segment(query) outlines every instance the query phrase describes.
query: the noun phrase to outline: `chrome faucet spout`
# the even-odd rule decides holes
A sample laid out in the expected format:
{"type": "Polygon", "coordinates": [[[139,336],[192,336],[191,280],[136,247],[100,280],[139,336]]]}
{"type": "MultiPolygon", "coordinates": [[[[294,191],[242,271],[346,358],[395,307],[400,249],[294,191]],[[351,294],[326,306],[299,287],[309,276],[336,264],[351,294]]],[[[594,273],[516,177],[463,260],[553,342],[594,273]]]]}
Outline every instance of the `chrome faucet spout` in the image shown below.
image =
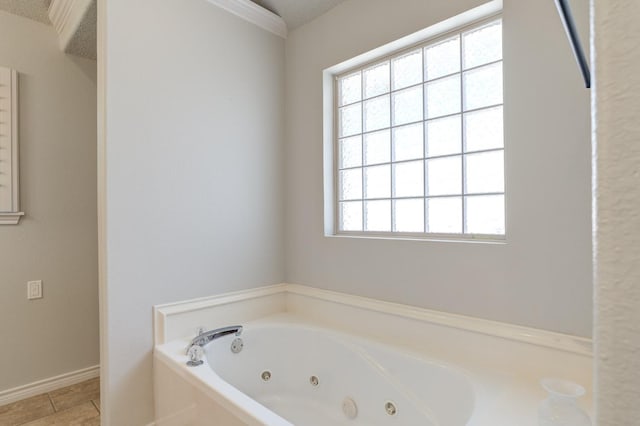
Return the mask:
{"type": "Polygon", "coordinates": [[[212,341],[221,337],[231,334],[235,334],[236,336],[240,336],[244,328],[240,325],[236,325],[234,326],[229,326],[216,329],[205,332],[200,334],[192,339],[187,349],[187,353],[194,346],[198,346],[203,347],[212,341]]]}

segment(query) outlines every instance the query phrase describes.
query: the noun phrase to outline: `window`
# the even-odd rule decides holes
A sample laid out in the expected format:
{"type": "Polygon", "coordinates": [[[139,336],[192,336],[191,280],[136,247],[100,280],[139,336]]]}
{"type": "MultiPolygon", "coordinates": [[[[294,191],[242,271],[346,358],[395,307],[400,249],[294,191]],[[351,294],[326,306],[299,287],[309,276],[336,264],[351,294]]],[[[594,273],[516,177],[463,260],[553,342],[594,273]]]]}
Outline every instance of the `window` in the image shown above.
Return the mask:
{"type": "Polygon", "coordinates": [[[335,231],[339,234],[390,234],[394,236],[449,236],[468,238],[487,236],[501,238],[505,233],[502,48],[502,21],[495,19],[433,38],[419,45],[337,75],[335,79],[334,153],[335,185],[335,231]]]}

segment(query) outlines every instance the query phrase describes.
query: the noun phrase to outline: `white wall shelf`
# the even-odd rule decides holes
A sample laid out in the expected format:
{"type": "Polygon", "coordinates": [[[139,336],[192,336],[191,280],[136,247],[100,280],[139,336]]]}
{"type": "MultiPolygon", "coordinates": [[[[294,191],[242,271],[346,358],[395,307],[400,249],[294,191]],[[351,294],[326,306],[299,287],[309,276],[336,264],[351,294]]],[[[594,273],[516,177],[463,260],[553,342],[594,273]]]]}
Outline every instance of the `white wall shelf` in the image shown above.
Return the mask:
{"type": "Polygon", "coordinates": [[[24,214],[19,208],[19,179],[18,144],[18,80],[16,71],[5,67],[0,67],[0,225],[16,225],[24,214]]]}

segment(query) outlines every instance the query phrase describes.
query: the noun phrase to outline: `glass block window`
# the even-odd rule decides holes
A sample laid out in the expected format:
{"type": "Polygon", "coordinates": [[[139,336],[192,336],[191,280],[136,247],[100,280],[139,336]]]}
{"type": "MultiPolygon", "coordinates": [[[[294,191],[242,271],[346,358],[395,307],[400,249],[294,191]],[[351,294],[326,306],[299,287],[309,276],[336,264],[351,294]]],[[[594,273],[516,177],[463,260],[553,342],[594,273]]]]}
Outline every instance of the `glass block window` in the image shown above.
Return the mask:
{"type": "Polygon", "coordinates": [[[336,80],[336,135],[337,233],[360,233],[455,236],[460,237],[505,236],[505,208],[502,49],[502,23],[499,19],[452,33],[338,76],[336,80]]]}

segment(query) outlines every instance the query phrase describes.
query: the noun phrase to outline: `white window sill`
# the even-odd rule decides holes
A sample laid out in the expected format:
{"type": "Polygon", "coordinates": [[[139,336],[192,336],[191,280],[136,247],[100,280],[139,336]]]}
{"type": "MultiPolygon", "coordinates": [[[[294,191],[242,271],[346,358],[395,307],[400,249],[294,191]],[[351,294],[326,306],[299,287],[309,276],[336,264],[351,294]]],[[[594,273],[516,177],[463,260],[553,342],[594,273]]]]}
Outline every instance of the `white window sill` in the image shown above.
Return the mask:
{"type": "Polygon", "coordinates": [[[19,222],[21,217],[24,216],[24,212],[12,212],[6,213],[0,213],[0,225],[17,225],[19,222]]]}
{"type": "Polygon", "coordinates": [[[468,235],[464,236],[459,234],[429,234],[425,235],[421,234],[381,233],[353,233],[342,232],[335,234],[325,234],[325,237],[334,238],[360,239],[381,240],[410,241],[457,243],[469,243],[492,244],[502,245],[507,244],[506,236],[496,235],[468,235]]]}

